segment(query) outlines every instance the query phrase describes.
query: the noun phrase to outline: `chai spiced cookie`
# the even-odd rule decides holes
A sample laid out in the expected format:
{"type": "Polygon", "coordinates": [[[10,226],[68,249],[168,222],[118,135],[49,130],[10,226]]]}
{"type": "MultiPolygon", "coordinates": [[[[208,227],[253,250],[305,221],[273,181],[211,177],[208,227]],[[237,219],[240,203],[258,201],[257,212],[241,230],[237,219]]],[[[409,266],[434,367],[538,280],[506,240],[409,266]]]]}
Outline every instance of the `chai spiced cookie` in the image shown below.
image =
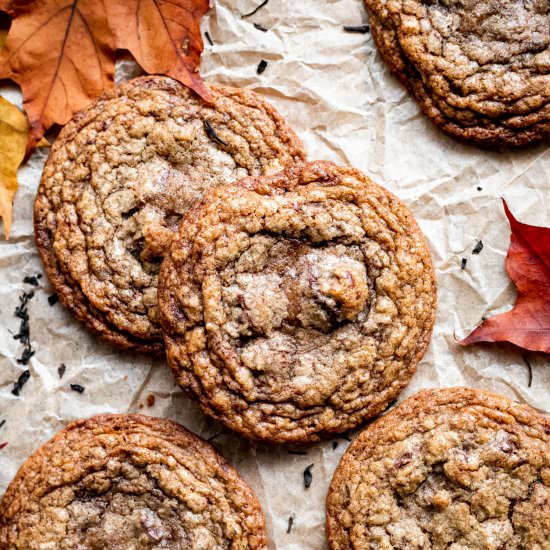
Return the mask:
{"type": "Polygon", "coordinates": [[[167,548],[174,550],[263,550],[267,549],[263,514],[256,497],[234,469],[206,442],[175,423],[163,419],[131,414],[127,415],[103,415],[72,423],[37,451],[23,464],[0,503],[0,547],[4,550],[74,549],[85,550],[149,550],[167,548]]]}
{"type": "Polygon", "coordinates": [[[355,439],[344,455],[334,475],[327,498],[327,534],[330,550],[388,550],[548,550],[550,546],[550,421],[529,407],[490,392],[464,388],[451,388],[422,391],[402,403],[372,424],[355,439]]]}
{"type": "Polygon", "coordinates": [[[408,383],[429,343],[436,306],[436,288],[430,255],[422,235],[411,213],[396,197],[353,168],[337,166],[328,162],[299,163],[277,175],[244,179],[237,184],[217,188],[186,216],[160,270],[159,304],[168,360],[179,384],[199,404],[203,411],[245,437],[272,442],[304,442],[347,430],[384,410],[408,383]]]}
{"type": "Polygon", "coordinates": [[[485,0],[472,1],[456,0],[366,0],[374,40],[381,54],[391,69],[415,96],[425,114],[450,135],[487,145],[520,145],[545,138],[550,134],[550,5],[549,0],[513,1],[485,0]]]}
{"type": "Polygon", "coordinates": [[[186,88],[167,77],[147,76],[124,83],[75,116],[62,130],[53,147],[42,177],[35,203],[35,228],[36,242],[49,278],[61,300],[77,318],[104,338],[119,347],[157,353],[163,350],[158,317],[156,294],[158,272],[162,258],[183,214],[209,189],[247,176],[274,173],[306,156],[301,142],[272,106],[251,91],[223,86],[210,86],[213,104],[207,104],[186,88]]]}

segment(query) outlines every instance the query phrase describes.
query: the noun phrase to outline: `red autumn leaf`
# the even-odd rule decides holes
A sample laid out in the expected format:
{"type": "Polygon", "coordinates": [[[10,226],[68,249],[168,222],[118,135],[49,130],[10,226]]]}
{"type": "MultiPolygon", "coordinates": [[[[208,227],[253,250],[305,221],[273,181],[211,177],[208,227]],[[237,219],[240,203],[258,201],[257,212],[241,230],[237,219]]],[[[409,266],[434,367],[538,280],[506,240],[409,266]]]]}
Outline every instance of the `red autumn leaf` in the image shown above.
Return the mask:
{"type": "Polygon", "coordinates": [[[507,312],[487,319],[466,338],[459,343],[464,345],[479,342],[492,342],[507,341],[528,350],[550,353],[550,228],[534,226],[521,223],[514,218],[505,201],[503,201],[505,212],[511,227],[511,241],[506,260],[506,268],[519,293],[514,308],[507,312]]]}
{"type": "Polygon", "coordinates": [[[114,66],[116,49],[129,49],[147,72],[172,76],[207,98],[208,94],[200,76],[196,73],[202,48],[202,40],[199,27],[200,17],[209,9],[207,0],[0,0],[0,9],[7,11],[13,20],[4,49],[0,53],[0,78],[10,78],[19,84],[23,90],[24,107],[30,122],[29,150],[33,148],[48,128],[55,124],[63,125],[78,111],[114,84],[114,66]]]}

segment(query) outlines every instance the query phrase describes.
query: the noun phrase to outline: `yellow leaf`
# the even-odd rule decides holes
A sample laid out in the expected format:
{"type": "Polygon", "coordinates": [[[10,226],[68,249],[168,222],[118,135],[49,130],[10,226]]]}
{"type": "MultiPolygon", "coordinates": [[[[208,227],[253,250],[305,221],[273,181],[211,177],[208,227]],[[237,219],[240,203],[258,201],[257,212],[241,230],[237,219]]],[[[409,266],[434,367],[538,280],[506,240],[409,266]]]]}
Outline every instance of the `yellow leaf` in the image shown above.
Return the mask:
{"type": "Polygon", "coordinates": [[[16,107],[0,96],[0,216],[3,220],[6,238],[9,240],[12,217],[12,201],[18,186],[17,179],[17,171],[24,158],[29,132],[28,123],[24,114],[16,107]]]}

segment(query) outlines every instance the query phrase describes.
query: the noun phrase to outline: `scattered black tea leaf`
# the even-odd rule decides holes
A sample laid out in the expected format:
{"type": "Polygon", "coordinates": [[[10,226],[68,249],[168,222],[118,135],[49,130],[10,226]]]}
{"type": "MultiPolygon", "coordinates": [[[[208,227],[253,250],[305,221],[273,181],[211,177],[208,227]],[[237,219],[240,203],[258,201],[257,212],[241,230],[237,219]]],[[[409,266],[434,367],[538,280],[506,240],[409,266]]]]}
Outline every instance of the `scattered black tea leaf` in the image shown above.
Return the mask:
{"type": "Polygon", "coordinates": [[[263,32],[267,32],[268,30],[267,28],[262,25],[258,23],[253,23],[253,26],[258,30],[263,32]]]}
{"type": "Polygon", "coordinates": [[[334,450],[338,447],[339,443],[339,442],[335,440],[336,441],[333,441],[332,445],[332,449],[334,450]]]}
{"type": "Polygon", "coordinates": [[[480,239],[476,244],[473,250],[472,249],[472,254],[478,254],[482,251],[484,246],[482,241],[480,239]]]}
{"type": "Polygon", "coordinates": [[[218,136],[214,129],[211,125],[209,121],[205,119],[204,122],[204,126],[205,130],[210,138],[219,143],[227,147],[228,143],[226,142],[218,136]]]}
{"type": "Polygon", "coordinates": [[[1,421],[0,422],[0,428],[1,428],[6,424],[6,420],[5,419],[1,421]]]}
{"type": "Polygon", "coordinates": [[[483,188],[480,186],[478,186],[477,189],[478,191],[482,191],[483,188]]]}
{"type": "Polygon", "coordinates": [[[464,270],[467,264],[467,260],[466,258],[462,258],[461,261],[461,269],[464,270]]]}
{"type": "Polygon", "coordinates": [[[269,0],[265,0],[254,9],[250,12],[242,15],[241,17],[244,18],[249,17],[253,15],[266,5],[268,4],[269,0]]]}
{"type": "Polygon", "coordinates": [[[74,391],[81,394],[85,391],[85,389],[82,385],[78,384],[70,384],[70,388],[74,391]]]}
{"type": "Polygon", "coordinates": [[[288,454],[295,455],[299,455],[303,456],[307,455],[307,452],[302,450],[296,450],[290,449],[289,451],[288,449],[288,454]]]}
{"type": "Polygon", "coordinates": [[[41,274],[36,274],[38,275],[29,276],[25,276],[23,280],[24,283],[29,284],[33,286],[38,287],[40,282],[37,280],[41,278],[41,274]]]}
{"type": "Polygon", "coordinates": [[[63,363],[61,363],[58,368],[58,373],[59,379],[62,379],[66,371],[67,366],[63,363]]]}
{"type": "Polygon", "coordinates": [[[58,295],[54,293],[54,294],[49,295],[47,299],[50,306],[52,306],[56,304],[59,300],[59,299],[58,295]]]}
{"type": "Polygon", "coordinates": [[[5,443],[1,443],[0,446],[0,450],[4,448],[8,445],[8,442],[3,442],[5,443]]]}
{"type": "Polygon", "coordinates": [[[214,43],[208,31],[206,31],[205,34],[205,36],[209,44],[212,46],[214,45],[214,43]]]}
{"type": "Polygon", "coordinates": [[[522,355],[522,357],[528,369],[528,387],[532,387],[533,373],[532,366],[529,360],[526,355],[522,355]]]}
{"type": "Polygon", "coordinates": [[[287,528],[286,533],[289,534],[291,533],[294,521],[294,515],[290,515],[288,519],[288,524],[287,528]]]}
{"type": "Polygon", "coordinates": [[[346,32],[364,34],[368,33],[370,30],[370,26],[366,24],[362,25],[355,26],[351,25],[344,25],[344,27],[343,27],[346,32]]]}
{"type": "Polygon", "coordinates": [[[307,466],[303,473],[304,485],[306,489],[310,487],[312,483],[313,477],[311,470],[313,468],[314,464],[309,464],[311,465],[307,466]]]}
{"type": "Polygon", "coordinates": [[[266,60],[262,59],[259,63],[257,67],[257,74],[261,74],[266,70],[268,63],[266,60]]]}
{"type": "Polygon", "coordinates": [[[34,296],[34,291],[24,292],[19,297],[20,304],[14,309],[14,315],[21,320],[20,323],[19,332],[13,336],[13,338],[20,341],[24,346],[21,356],[16,360],[20,364],[26,365],[35,352],[32,348],[30,340],[30,331],[28,307],[28,303],[34,296]]]}
{"type": "Polygon", "coordinates": [[[30,371],[26,368],[20,375],[18,379],[14,384],[11,393],[16,396],[19,396],[21,391],[23,387],[27,382],[30,378],[30,371]]]}

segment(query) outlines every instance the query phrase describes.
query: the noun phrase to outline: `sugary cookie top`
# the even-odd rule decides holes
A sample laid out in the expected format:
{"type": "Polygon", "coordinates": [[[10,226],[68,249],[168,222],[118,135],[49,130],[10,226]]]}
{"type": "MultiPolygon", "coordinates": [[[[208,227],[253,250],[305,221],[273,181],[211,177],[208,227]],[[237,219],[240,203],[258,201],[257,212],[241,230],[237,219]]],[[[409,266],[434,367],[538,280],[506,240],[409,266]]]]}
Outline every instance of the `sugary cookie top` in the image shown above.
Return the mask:
{"type": "Polygon", "coordinates": [[[373,25],[373,34],[381,52],[392,68],[411,88],[427,114],[451,133],[481,142],[519,144],[542,137],[550,131],[550,5],[548,0],[516,0],[505,2],[494,0],[466,1],[462,0],[438,0],[427,2],[416,0],[366,0],[373,25]]]}
{"type": "Polygon", "coordinates": [[[0,547],[26,550],[78,548],[84,550],[108,549],[113,550],[149,550],[165,548],[176,550],[233,550],[266,549],[263,515],[255,496],[238,475],[207,443],[176,424],[165,420],[137,415],[105,415],[73,423],[40,449],[25,462],[0,503],[0,547]]]}
{"type": "Polygon", "coordinates": [[[206,191],[245,176],[273,173],[305,156],[301,143],[272,107],[250,91],[219,86],[211,87],[213,103],[207,104],[173,80],[162,77],[142,77],[122,85],[79,114],[63,128],[44,170],[35,205],[35,222],[37,243],[49,275],[60,297],[78,317],[115,344],[147,351],[158,351],[162,348],[156,301],[157,280],[160,263],[182,216],[206,191]]]}
{"type": "Polygon", "coordinates": [[[327,501],[327,533],[331,550],[363,549],[378,550],[394,548],[412,550],[493,550],[548,549],[550,539],[550,422],[530,408],[489,392],[462,388],[424,391],[407,400],[370,426],[356,438],[344,456],[334,476],[327,501]]]}
{"type": "Polygon", "coordinates": [[[247,437],[275,441],[308,441],[330,433],[344,431],[382,410],[408,382],[430,339],[436,302],[434,277],[429,252],[412,215],[400,201],[356,170],[322,162],[296,165],[275,176],[251,178],[215,191],[186,217],[161,270],[159,299],[168,359],[181,385],[199,402],[205,411],[247,437]]]}

